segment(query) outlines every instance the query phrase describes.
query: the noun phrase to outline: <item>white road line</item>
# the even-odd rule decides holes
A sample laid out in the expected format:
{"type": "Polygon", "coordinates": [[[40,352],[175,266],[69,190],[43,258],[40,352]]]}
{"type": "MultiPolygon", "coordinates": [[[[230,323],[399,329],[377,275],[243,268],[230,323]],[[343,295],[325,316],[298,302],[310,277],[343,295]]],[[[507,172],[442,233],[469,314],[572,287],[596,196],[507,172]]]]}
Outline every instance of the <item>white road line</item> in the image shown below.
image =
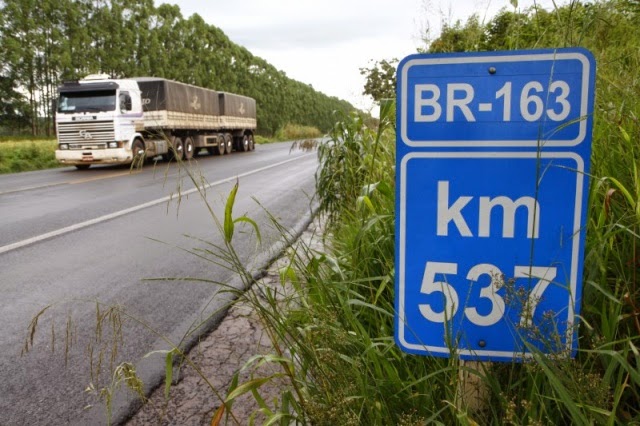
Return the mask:
{"type": "MultiPolygon", "coordinates": [[[[112,213],[93,219],[53,231],[30,238],[14,243],[0,247],[0,254],[4,253],[35,243],[71,232],[116,218],[166,202],[176,198],[175,194],[112,213]]],[[[241,174],[204,185],[200,188],[204,190],[212,187],[233,181],[237,179],[261,172],[291,162],[296,161],[314,154],[304,154],[304,155],[250,171],[241,174]]],[[[199,188],[195,188],[182,192],[178,195],[185,196],[197,192],[199,188]]]]}

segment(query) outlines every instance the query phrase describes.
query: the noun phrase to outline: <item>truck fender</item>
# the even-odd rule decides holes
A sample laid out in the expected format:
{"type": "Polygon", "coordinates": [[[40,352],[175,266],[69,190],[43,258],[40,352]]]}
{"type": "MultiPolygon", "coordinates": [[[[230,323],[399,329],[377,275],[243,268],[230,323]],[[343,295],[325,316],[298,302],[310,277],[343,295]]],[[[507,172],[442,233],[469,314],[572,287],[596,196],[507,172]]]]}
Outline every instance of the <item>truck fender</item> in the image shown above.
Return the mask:
{"type": "Polygon", "coordinates": [[[128,142],[127,146],[125,147],[129,150],[132,150],[135,140],[138,139],[145,145],[145,141],[143,137],[140,133],[134,133],[133,135],[128,142]]]}

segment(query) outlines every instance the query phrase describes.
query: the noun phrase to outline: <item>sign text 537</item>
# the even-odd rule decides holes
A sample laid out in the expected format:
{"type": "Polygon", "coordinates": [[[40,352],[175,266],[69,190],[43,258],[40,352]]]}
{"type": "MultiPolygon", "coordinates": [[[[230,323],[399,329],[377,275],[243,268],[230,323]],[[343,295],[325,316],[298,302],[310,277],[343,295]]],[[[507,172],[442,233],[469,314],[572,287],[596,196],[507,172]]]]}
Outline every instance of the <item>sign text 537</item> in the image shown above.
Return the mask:
{"type": "MultiPolygon", "coordinates": [[[[444,309],[435,310],[430,303],[418,304],[420,312],[426,320],[436,323],[444,323],[451,320],[458,313],[460,297],[454,286],[449,280],[455,279],[459,272],[457,263],[427,261],[425,268],[420,293],[427,295],[442,293],[438,296],[444,300],[444,309]]],[[[490,283],[479,291],[479,299],[485,299],[490,302],[491,308],[489,312],[482,313],[474,306],[468,306],[464,308],[464,315],[473,324],[484,327],[491,326],[497,323],[503,318],[506,309],[505,300],[498,292],[506,283],[502,271],[493,264],[477,264],[466,273],[466,281],[472,284],[479,281],[482,276],[487,276],[490,283]]],[[[557,267],[515,266],[513,276],[514,280],[525,279],[529,280],[529,285],[523,288],[529,288],[528,295],[523,307],[520,319],[520,326],[527,326],[531,324],[533,317],[545,291],[557,276],[557,267]]],[[[462,294],[463,300],[468,295],[462,294]]]]}

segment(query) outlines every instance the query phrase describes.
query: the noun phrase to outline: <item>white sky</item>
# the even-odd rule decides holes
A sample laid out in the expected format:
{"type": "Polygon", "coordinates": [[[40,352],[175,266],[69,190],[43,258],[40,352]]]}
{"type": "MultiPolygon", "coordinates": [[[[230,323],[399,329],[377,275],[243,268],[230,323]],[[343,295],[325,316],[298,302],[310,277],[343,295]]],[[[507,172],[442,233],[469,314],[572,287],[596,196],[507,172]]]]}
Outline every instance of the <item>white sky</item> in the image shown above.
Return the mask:
{"type": "MultiPolygon", "coordinates": [[[[458,18],[464,21],[474,13],[487,20],[503,7],[513,10],[510,0],[267,0],[156,0],[156,5],[163,3],[178,4],[185,19],[196,12],[208,23],[221,28],[232,41],[247,48],[251,53],[264,59],[291,78],[305,83],[326,94],[347,100],[360,109],[369,110],[372,106],[372,99],[362,95],[365,80],[358,69],[372,65],[371,60],[401,58],[416,52],[417,48],[424,45],[421,38],[427,28],[432,39],[439,34],[442,22],[455,22],[458,18]]],[[[518,7],[523,9],[535,3],[550,10],[554,7],[552,0],[518,0],[518,7]]],[[[566,0],[556,0],[556,4],[565,4],[566,0]]]]}

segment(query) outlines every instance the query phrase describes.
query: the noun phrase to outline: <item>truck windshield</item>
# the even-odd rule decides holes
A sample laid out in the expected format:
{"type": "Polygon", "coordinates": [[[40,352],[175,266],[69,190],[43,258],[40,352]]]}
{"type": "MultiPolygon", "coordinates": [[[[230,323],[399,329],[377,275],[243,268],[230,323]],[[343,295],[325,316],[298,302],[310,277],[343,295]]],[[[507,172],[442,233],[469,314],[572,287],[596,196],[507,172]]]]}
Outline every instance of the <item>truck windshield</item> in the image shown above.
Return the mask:
{"type": "Polygon", "coordinates": [[[68,92],[60,93],[58,105],[58,113],[87,112],[93,112],[114,111],[116,106],[116,94],[115,90],[90,91],[68,92]]]}

